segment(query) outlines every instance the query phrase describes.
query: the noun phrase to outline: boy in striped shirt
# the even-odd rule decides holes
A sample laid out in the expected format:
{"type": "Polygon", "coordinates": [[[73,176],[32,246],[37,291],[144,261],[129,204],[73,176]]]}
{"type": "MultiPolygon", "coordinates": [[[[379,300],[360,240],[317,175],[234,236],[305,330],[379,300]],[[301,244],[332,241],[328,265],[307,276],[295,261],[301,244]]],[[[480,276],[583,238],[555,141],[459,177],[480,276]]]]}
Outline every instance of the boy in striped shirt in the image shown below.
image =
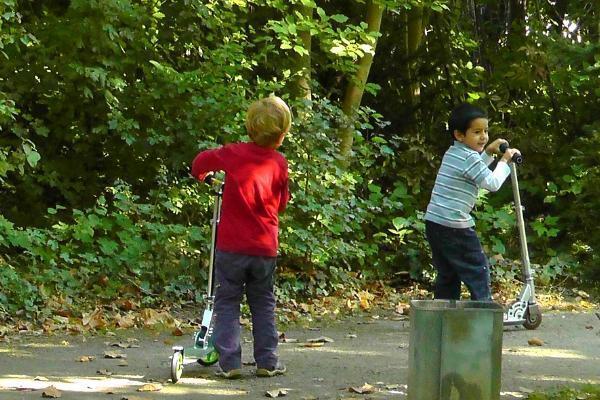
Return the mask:
{"type": "Polygon", "coordinates": [[[434,293],[435,299],[460,299],[461,282],[465,283],[473,300],[491,301],[489,264],[476,233],[473,228],[475,224],[470,214],[476,200],[479,187],[494,192],[499,189],[510,173],[509,164],[514,153],[520,153],[517,149],[507,149],[492,172],[488,167],[494,160],[493,154],[500,154],[499,146],[507,140],[497,139],[488,145],[488,119],[484,110],[469,104],[461,104],[452,111],[448,125],[454,143],[445,153],[437,176],[425,217],[426,227],[426,236],[432,251],[433,263],[437,271],[434,293]]]}

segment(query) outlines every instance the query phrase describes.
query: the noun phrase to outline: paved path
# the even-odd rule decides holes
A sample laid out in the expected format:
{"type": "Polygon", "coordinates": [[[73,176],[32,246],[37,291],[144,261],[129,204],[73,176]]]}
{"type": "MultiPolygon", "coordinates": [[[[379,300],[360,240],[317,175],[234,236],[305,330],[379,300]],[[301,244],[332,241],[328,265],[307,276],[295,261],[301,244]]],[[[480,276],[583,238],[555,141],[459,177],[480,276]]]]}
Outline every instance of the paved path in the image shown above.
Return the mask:
{"type": "MultiPolygon", "coordinates": [[[[316,324],[309,328],[296,328],[286,332],[287,338],[298,339],[299,343],[284,343],[280,345],[281,356],[288,366],[288,375],[272,378],[256,378],[253,366],[244,366],[244,379],[229,381],[213,378],[214,369],[195,365],[187,366],[179,383],[169,383],[171,346],[175,344],[190,345],[190,336],[174,337],[169,334],[136,330],[118,331],[116,336],[25,336],[9,338],[8,342],[0,342],[0,400],[40,399],[44,388],[53,385],[60,390],[62,399],[166,399],[181,400],[206,398],[225,399],[264,399],[268,390],[287,389],[287,399],[405,399],[408,367],[409,321],[380,318],[376,320],[354,317],[323,326],[316,324]],[[299,344],[324,335],[335,341],[316,348],[305,347],[299,344]],[[360,387],[367,383],[375,387],[375,393],[361,394],[349,392],[349,387],[360,387]],[[103,358],[105,351],[117,351],[127,354],[126,365],[121,360],[103,358]],[[137,392],[146,383],[159,383],[163,388],[157,392],[137,392]],[[118,348],[111,345],[118,342],[135,344],[130,348],[118,348]],[[91,362],[77,362],[84,355],[95,356],[91,362]]],[[[544,313],[544,321],[537,331],[528,331],[520,327],[505,329],[503,339],[502,382],[502,400],[524,398],[529,391],[567,384],[600,383],[600,319],[592,312],[544,313]],[[543,346],[530,346],[527,341],[534,337],[542,339],[543,346]]],[[[245,331],[244,360],[250,361],[251,335],[245,331]]]]}

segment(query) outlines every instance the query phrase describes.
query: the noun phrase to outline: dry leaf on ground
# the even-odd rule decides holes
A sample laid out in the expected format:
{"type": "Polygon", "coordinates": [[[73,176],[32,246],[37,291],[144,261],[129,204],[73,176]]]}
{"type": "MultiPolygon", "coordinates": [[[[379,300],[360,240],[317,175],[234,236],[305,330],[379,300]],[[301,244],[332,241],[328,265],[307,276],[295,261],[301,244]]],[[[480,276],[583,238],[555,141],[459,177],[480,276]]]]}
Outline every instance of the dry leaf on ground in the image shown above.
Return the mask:
{"type": "Polygon", "coordinates": [[[127,355],[123,353],[121,353],[117,351],[105,351],[104,354],[104,358],[117,359],[122,359],[127,358],[127,355]]]}
{"type": "Polygon", "coordinates": [[[308,339],[308,342],[313,343],[321,342],[322,343],[332,343],[335,341],[329,337],[321,336],[317,338],[308,339]]]}
{"type": "Polygon", "coordinates": [[[372,385],[365,383],[363,386],[359,387],[350,387],[348,390],[351,392],[361,394],[370,394],[375,392],[376,388],[372,385]]]}
{"type": "Polygon", "coordinates": [[[528,344],[531,346],[543,346],[544,342],[540,338],[534,337],[528,340],[528,344]]]}
{"type": "Polygon", "coordinates": [[[301,345],[304,347],[313,348],[323,347],[324,346],[324,342],[308,342],[301,345]]]}
{"type": "Polygon", "coordinates": [[[148,392],[159,391],[163,389],[163,387],[161,384],[153,383],[148,383],[150,384],[145,384],[137,389],[138,392],[148,392]]]}
{"type": "Polygon", "coordinates": [[[96,357],[92,355],[85,355],[83,356],[82,356],[76,361],[81,362],[90,362],[94,360],[95,360],[96,357]]]}
{"type": "Polygon", "coordinates": [[[272,390],[266,391],[266,397],[274,398],[279,397],[283,397],[287,395],[287,390],[283,389],[276,389],[272,390]]]}
{"type": "Polygon", "coordinates": [[[43,392],[42,393],[42,397],[47,398],[59,398],[63,395],[62,394],[56,387],[52,386],[45,388],[43,392]]]}
{"type": "Polygon", "coordinates": [[[177,327],[170,333],[174,336],[183,336],[183,332],[181,328],[177,327]]]}
{"type": "Polygon", "coordinates": [[[112,372],[107,370],[108,369],[99,369],[101,370],[97,370],[97,374],[100,375],[107,376],[111,376],[113,374],[112,372]]]}
{"type": "Polygon", "coordinates": [[[134,317],[130,315],[126,315],[122,316],[117,314],[114,318],[115,326],[121,328],[128,329],[126,328],[131,328],[135,326],[135,321],[134,317]]]}
{"type": "Polygon", "coordinates": [[[83,314],[82,325],[90,329],[100,329],[106,327],[107,323],[103,315],[103,311],[101,308],[97,308],[92,312],[83,314]]]}
{"type": "Polygon", "coordinates": [[[114,342],[116,343],[112,343],[110,346],[114,347],[125,348],[139,348],[140,346],[136,344],[130,342],[126,343],[118,342],[114,342]]]}
{"type": "Polygon", "coordinates": [[[165,326],[173,328],[180,325],[179,321],[174,318],[171,314],[165,311],[159,312],[153,309],[146,308],[140,311],[139,316],[142,322],[146,326],[150,326],[158,324],[162,324],[165,326]]]}

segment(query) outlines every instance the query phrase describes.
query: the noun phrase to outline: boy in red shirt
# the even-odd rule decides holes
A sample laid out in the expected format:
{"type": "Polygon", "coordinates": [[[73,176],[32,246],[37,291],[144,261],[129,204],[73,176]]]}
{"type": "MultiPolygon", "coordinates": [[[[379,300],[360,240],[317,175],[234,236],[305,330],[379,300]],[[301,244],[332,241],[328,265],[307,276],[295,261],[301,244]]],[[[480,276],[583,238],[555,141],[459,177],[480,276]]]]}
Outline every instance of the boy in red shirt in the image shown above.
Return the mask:
{"type": "Polygon", "coordinates": [[[220,222],[218,228],[215,264],[216,287],[214,308],[215,318],[214,343],[219,355],[219,370],[216,375],[231,379],[241,377],[240,306],[244,289],[252,316],[254,344],[254,357],[257,365],[256,376],[269,377],[286,373],[286,367],[278,361],[277,350],[278,338],[275,322],[275,298],[273,289],[278,243],[278,213],[283,212],[289,200],[287,160],[276,150],[282,143],[291,126],[291,112],[283,100],[273,95],[252,103],[247,112],[246,126],[251,142],[236,143],[199,153],[192,162],[192,175],[202,181],[209,171],[225,171],[225,180],[220,222]]]}

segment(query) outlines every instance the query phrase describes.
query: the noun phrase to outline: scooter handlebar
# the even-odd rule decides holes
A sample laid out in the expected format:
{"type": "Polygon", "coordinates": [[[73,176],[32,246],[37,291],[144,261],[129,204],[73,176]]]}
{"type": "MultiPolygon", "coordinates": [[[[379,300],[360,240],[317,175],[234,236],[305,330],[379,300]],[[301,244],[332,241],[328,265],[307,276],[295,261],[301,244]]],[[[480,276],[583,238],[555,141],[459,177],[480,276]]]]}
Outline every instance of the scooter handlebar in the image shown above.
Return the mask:
{"type": "MultiPolygon", "coordinates": [[[[519,153],[517,153],[512,156],[512,161],[517,164],[522,164],[523,162],[523,156],[519,153]]],[[[508,143],[501,143],[499,147],[500,152],[504,154],[509,147],[508,143]]]]}

